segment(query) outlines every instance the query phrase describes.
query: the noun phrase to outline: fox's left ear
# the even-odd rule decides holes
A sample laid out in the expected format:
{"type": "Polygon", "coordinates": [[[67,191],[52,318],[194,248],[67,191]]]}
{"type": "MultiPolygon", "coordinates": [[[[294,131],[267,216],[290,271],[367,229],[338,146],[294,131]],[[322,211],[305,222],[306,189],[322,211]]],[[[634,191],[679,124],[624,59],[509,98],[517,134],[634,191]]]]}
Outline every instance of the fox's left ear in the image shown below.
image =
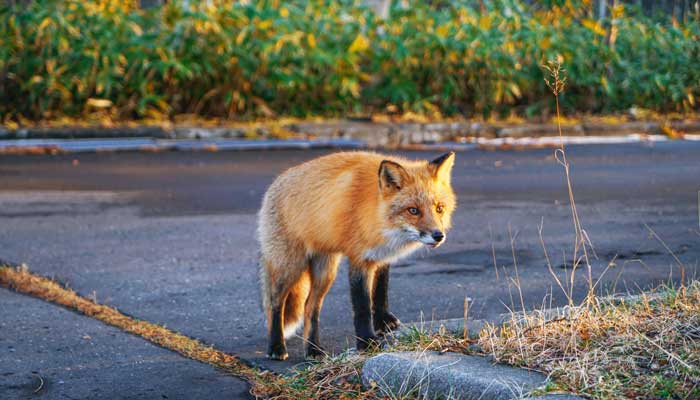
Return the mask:
{"type": "Polygon", "coordinates": [[[451,171],[454,164],[455,152],[449,152],[437,158],[429,163],[429,167],[433,173],[434,177],[439,181],[450,183],[451,171]]]}

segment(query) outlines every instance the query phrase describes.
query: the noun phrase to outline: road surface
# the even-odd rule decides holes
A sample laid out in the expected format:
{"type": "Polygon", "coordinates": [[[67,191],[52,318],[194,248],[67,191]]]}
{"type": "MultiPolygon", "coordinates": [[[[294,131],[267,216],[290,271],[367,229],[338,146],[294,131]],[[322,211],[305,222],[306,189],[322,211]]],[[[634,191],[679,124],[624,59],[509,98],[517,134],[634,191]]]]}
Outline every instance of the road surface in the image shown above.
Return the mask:
{"type": "MultiPolygon", "coordinates": [[[[265,362],[266,337],[257,284],[256,211],[267,185],[285,168],[330,151],[114,153],[46,156],[0,156],[0,258],[29,265],[31,271],[58,279],[78,291],[136,317],[161,324],[259,364],[279,369],[301,361],[303,343],[298,337],[289,341],[290,361],[282,363],[265,362]]],[[[564,172],[549,148],[520,151],[466,151],[457,153],[453,182],[460,203],[445,245],[399,263],[391,270],[390,305],[403,322],[463,317],[465,296],[470,299],[469,318],[495,319],[507,310],[565,304],[566,297],[553,278],[545,256],[545,248],[553,270],[561,279],[569,274],[574,234],[564,172]]],[[[591,243],[591,272],[599,293],[635,291],[655,287],[661,283],[696,274],[700,257],[698,194],[700,187],[700,142],[665,142],[609,145],[569,146],[568,152],[576,201],[582,225],[591,243]]],[[[177,356],[135,338],[54,306],[0,289],[2,301],[0,340],[0,389],[21,398],[38,387],[37,374],[47,381],[42,393],[50,397],[90,398],[90,382],[107,393],[132,373],[145,377],[124,388],[123,397],[150,398],[154,394],[183,399],[212,391],[211,398],[244,396],[246,385],[194,361],[180,360],[177,368],[158,368],[177,356]],[[169,381],[173,376],[183,377],[179,386],[169,381]]],[[[354,343],[348,285],[344,266],[326,300],[321,317],[321,339],[335,353],[354,343]]],[[[585,296],[587,270],[577,271],[573,291],[575,301],[585,296]]],[[[401,152],[409,158],[431,158],[440,154],[434,152],[401,152]]]]}

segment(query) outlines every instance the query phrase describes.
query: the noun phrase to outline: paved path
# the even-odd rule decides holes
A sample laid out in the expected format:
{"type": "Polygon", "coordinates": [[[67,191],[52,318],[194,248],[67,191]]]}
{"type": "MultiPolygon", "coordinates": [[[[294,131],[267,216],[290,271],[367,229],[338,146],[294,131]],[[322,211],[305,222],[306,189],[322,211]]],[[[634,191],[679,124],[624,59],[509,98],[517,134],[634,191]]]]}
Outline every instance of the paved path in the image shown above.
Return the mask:
{"type": "MultiPolygon", "coordinates": [[[[0,258],[29,264],[31,270],[63,281],[84,295],[90,295],[133,316],[162,324],[263,365],[283,368],[301,360],[301,339],[290,340],[291,361],[282,364],[264,361],[265,331],[260,311],[256,275],[255,213],[266,186],[282,169],[328,151],[277,151],[273,152],[135,153],[0,157],[0,258]]],[[[390,297],[394,311],[403,320],[462,317],[465,296],[472,298],[471,318],[495,318],[509,308],[520,309],[520,296],[508,277],[515,277],[511,235],[525,306],[560,305],[566,300],[548,272],[537,229],[544,220],[543,237],[555,270],[561,277],[570,258],[573,232],[562,171],[553,158],[551,149],[512,152],[467,151],[458,153],[454,181],[460,203],[446,245],[435,251],[426,251],[392,269],[390,297]],[[494,253],[499,274],[495,274],[494,253]]],[[[569,153],[580,216],[599,258],[592,263],[596,280],[613,258],[615,267],[608,271],[597,288],[604,292],[652,287],[679,274],[679,268],[663,246],[647,231],[646,223],[686,265],[686,275],[695,274],[700,258],[700,234],[698,224],[698,191],[700,187],[700,142],[571,146],[569,153]]],[[[98,324],[51,306],[2,290],[3,298],[11,296],[13,308],[2,307],[2,320],[14,318],[31,328],[0,334],[0,377],[0,388],[35,384],[27,378],[34,371],[52,380],[49,372],[72,365],[70,359],[27,350],[32,362],[17,364],[6,360],[7,337],[28,335],[38,341],[50,337],[61,343],[82,343],[83,325],[98,324]],[[31,327],[33,319],[67,334],[62,337],[31,327]],[[75,317],[73,325],[44,316],[36,308],[51,315],[75,317]]],[[[217,395],[228,385],[234,393],[241,388],[209,367],[192,362],[176,361],[177,357],[130,336],[137,345],[127,345],[122,333],[101,327],[106,332],[102,356],[83,351],[70,355],[83,364],[111,361],[111,352],[121,352],[132,359],[165,356],[176,364],[166,375],[186,380],[200,372],[217,385],[205,383],[201,387],[217,395]]],[[[353,343],[347,280],[342,270],[328,297],[321,316],[322,340],[336,352],[353,343]]],[[[86,372],[102,390],[118,390],[108,383],[135,371],[128,367],[120,370],[96,368],[86,372]]],[[[142,379],[135,391],[171,387],[161,381],[159,368],[138,372],[142,379]]],[[[584,271],[577,273],[574,295],[578,300],[585,292],[584,271]]],[[[436,153],[414,152],[407,157],[433,157],[436,153]]],[[[56,379],[47,390],[59,397],[56,379]]],[[[75,398],[90,398],[89,392],[76,392],[75,398]]]]}
{"type": "Polygon", "coordinates": [[[45,302],[2,289],[0,293],[0,384],[0,399],[26,399],[35,397],[45,399],[108,399],[117,398],[140,399],[229,399],[248,398],[246,385],[240,380],[213,369],[208,365],[187,359],[102,323],[45,302]]]}

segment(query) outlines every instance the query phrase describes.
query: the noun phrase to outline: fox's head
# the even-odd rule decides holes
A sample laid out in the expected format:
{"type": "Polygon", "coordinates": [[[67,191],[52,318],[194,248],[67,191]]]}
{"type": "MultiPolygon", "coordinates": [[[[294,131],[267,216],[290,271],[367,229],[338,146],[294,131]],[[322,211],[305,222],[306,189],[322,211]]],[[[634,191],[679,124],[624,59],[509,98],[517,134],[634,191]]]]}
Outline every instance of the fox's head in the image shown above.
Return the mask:
{"type": "Polygon", "coordinates": [[[443,243],[446,237],[446,233],[451,225],[451,215],[456,206],[456,198],[451,186],[451,172],[454,162],[454,152],[449,152],[432,161],[412,162],[403,165],[395,161],[387,160],[382,161],[378,170],[380,191],[386,206],[384,211],[393,240],[406,243],[413,242],[419,242],[432,247],[437,247],[443,243]]]}

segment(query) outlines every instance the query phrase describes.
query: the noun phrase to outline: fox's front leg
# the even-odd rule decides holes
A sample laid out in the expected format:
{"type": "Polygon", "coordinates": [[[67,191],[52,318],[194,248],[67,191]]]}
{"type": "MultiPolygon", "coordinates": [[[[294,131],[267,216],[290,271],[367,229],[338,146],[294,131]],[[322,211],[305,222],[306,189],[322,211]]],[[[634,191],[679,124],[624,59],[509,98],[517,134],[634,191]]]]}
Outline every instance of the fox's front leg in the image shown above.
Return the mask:
{"type": "Polygon", "coordinates": [[[371,297],[372,279],[374,271],[372,268],[365,268],[351,264],[349,270],[349,279],[354,318],[354,323],[357,340],[357,350],[364,350],[378,341],[372,325],[372,301],[371,297]]]}
{"type": "Polygon", "coordinates": [[[383,334],[389,331],[396,330],[400,325],[399,319],[389,311],[388,298],[389,271],[390,267],[388,264],[377,268],[374,278],[374,288],[372,296],[373,310],[373,321],[374,329],[377,334],[383,334]]]}

